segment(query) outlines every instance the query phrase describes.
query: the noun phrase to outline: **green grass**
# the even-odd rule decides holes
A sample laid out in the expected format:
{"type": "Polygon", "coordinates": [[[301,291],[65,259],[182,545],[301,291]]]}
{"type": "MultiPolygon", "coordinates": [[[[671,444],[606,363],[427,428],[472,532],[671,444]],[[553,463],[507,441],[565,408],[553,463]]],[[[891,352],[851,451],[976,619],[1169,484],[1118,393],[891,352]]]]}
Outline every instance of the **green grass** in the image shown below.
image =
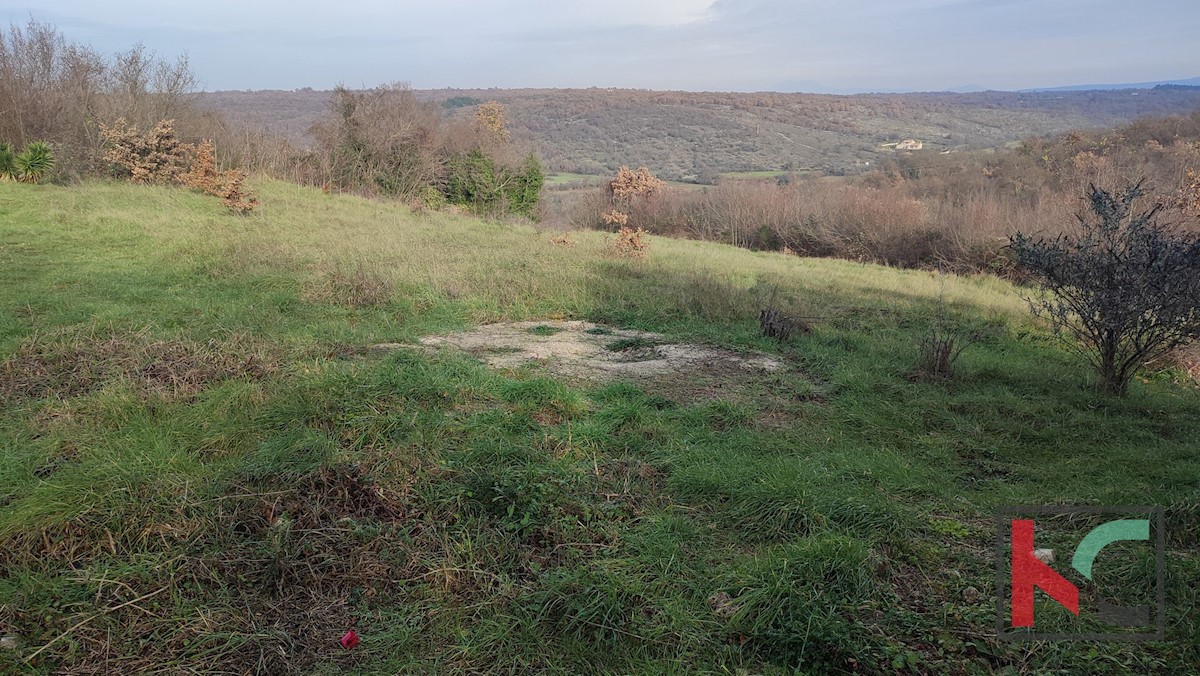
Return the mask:
{"type": "Polygon", "coordinates": [[[579,184],[583,184],[596,186],[600,185],[606,180],[604,176],[573,173],[554,173],[546,176],[545,183],[549,186],[557,186],[579,184]]]}
{"type": "Polygon", "coordinates": [[[774,179],[785,175],[789,172],[774,170],[755,170],[753,171],[739,171],[723,172],[719,175],[722,179],[735,180],[758,179],[774,179]]]}
{"type": "Polygon", "coordinates": [[[615,352],[652,348],[660,344],[657,341],[642,337],[637,337],[633,338],[624,338],[616,340],[606,345],[607,350],[615,352]]]}
{"type": "Polygon", "coordinates": [[[539,336],[546,337],[554,335],[562,331],[563,329],[554,327],[547,325],[538,325],[528,329],[528,333],[539,336]]]}
{"type": "Polygon", "coordinates": [[[0,185],[0,633],[20,637],[21,649],[0,651],[0,670],[77,673],[111,671],[319,673],[719,673],[864,672],[881,673],[1170,672],[1200,662],[1197,634],[1200,395],[1171,372],[1151,374],[1120,401],[1098,395],[1081,365],[1026,315],[1012,287],[989,277],[961,278],[654,238],[646,261],[619,260],[601,233],[573,232],[577,247],[557,247],[536,231],[260,181],[261,210],[245,219],[226,214],[216,201],[177,190],[96,183],[75,187],[0,185]],[[995,639],[992,510],[1007,504],[1158,504],[1167,508],[1168,641],[1139,644],[1002,643],[995,639]],[[696,402],[649,394],[630,384],[572,385],[530,370],[493,371],[464,356],[371,348],[488,322],[574,318],[775,355],[806,375],[794,385],[768,383],[772,397],[696,402]],[[980,339],[964,353],[949,384],[913,381],[921,339],[935,321],[980,339]],[[784,345],[758,337],[757,308],[773,291],[790,313],[825,318],[784,345]],[[336,640],[353,626],[364,643],[348,652],[336,640]],[[782,420],[769,402],[797,396],[782,420]]]}

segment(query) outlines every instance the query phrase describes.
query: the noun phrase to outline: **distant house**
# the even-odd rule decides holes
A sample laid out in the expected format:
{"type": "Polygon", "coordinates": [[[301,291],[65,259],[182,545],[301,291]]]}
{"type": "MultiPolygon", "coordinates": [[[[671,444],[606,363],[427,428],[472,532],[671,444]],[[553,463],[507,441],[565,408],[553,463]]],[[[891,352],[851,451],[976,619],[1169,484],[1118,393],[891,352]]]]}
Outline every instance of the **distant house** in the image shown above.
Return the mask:
{"type": "Polygon", "coordinates": [[[901,142],[896,145],[896,150],[904,150],[908,151],[915,150],[921,150],[923,147],[923,142],[917,140],[909,139],[901,142]]]}

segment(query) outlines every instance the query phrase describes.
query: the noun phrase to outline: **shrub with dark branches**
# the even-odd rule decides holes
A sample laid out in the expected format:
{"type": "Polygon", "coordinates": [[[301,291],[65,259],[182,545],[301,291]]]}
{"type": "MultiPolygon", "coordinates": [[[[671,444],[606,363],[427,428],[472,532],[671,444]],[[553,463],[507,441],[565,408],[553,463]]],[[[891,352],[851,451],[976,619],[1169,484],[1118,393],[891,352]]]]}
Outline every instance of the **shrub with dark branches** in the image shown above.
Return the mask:
{"type": "Polygon", "coordinates": [[[1019,232],[1009,240],[1017,261],[1043,288],[1028,299],[1035,314],[1049,318],[1057,331],[1078,339],[1073,342],[1097,369],[1103,391],[1122,396],[1139,368],[1200,334],[1200,238],[1161,222],[1162,204],[1139,210],[1136,202],[1146,194],[1141,181],[1114,194],[1091,185],[1086,196],[1088,210],[1077,215],[1078,230],[1051,239],[1035,238],[1019,232]]]}

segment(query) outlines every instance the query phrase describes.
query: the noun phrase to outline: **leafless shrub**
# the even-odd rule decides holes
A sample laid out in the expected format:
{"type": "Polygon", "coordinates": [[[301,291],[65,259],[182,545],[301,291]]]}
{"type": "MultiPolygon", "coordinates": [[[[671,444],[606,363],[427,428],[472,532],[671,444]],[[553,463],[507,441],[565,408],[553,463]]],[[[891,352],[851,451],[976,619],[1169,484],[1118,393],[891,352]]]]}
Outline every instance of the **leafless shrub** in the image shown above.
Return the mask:
{"type": "Polygon", "coordinates": [[[1124,395],[1133,376],[1147,363],[1161,358],[1177,347],[1200,336],[1200,236],[1179,232],[1159,220],[1162,204],[1138,209],[1138,200],[1147,194],[1140,181],[1114,194],[1093,185],[1086,195],[1088,210],[1077,215],[1078,229],[1050,239],[1015,233],[1011,245],[1017,260],[1044,288],[1028,298],[1033,312],[1050,320],[1058,332],[1066,334],[1097,370],[1100,387],[1109,394],[1124,395]]]}
{"type": "Polygon", "coordinates": [[[785,342],[796,333],[806,331],[807,327],[801,322],[784,314],[777,307],[769,306],[759,311],[760,332],[765,337],[773,338],[781,342],[785,342]]]}
{"type": "Polygon", "coordinates": [[[777,304],[777,287],[771,293],[764,307],[760,308],[759,315],[760,333],[765,337],[773,338],[781,342],[785,342],[793,335],[797,333],[806,333],[812,329],[803,319],[789,315],[777,304]]]}
{"type": "Polygon", "coordinates": [[[934,328],[922,339],[917,367],[914,372],[914,379],[927,382],[946,381],[953,379],[955,375],[955,364],[968,343],[961,340],[951,333],[934,328]]]}
{"type": "Polygon", "coordinates": [[[168,62],[139,46],[108,59],[89,47],[70,43],[53,26],[33,19],[23,26],[11,25],[7,32],[0,32],[0,137],[17,146],[42,139],[51,143],[59,160],[56,170],[57,177],[76,177],[102,169],[103,144],[99,124],[114,126],[120,117],[144,129],[159,120],[176,117],[188,109],[196,82],[185,57],[168,62]]]}
{"type": "Polygon", "coordinates": [[[1196,384],[1200,385],[1200,342],[1193,342],[1187,345],[1179,347],[1172,355],[1175,364],[1186,372],[1196,384]]]}
{"type": "Polygon", "coordinates": [[[315,151],[306,159],[310,170],[309,182],[318,185],[331,184],[343,190],[375,195],[387,195],[409,200],[417,198],[427,186],[439,184],[443,173],[443,157],[440,150],[441,111],[435,104],[419,101],[406,84],[396,84],[355,92],[340,85],[335,91],[328,116],[311,130],[318,141],[315,151]]]}

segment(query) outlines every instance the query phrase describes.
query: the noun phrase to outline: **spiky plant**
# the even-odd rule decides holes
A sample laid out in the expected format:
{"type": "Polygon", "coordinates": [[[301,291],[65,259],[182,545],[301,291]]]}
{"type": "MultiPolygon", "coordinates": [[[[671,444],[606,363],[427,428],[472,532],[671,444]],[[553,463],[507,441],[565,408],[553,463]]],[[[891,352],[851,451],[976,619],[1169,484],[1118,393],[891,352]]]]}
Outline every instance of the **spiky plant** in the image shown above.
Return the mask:
{"type": "Polygon", "coordinates": [[[17,170],[15,163],[15,155],[10,145],[4,142],[0,142],[0,181],[16,179],[17,170]]]}
{"type": "Polygon", "coordinates": [[[22,181],[37,184],[54,166],[54,160],[50,146],[44,142],[30,142],[21,154],[17,155],[14,162],[18,178],[22,181]]]}

